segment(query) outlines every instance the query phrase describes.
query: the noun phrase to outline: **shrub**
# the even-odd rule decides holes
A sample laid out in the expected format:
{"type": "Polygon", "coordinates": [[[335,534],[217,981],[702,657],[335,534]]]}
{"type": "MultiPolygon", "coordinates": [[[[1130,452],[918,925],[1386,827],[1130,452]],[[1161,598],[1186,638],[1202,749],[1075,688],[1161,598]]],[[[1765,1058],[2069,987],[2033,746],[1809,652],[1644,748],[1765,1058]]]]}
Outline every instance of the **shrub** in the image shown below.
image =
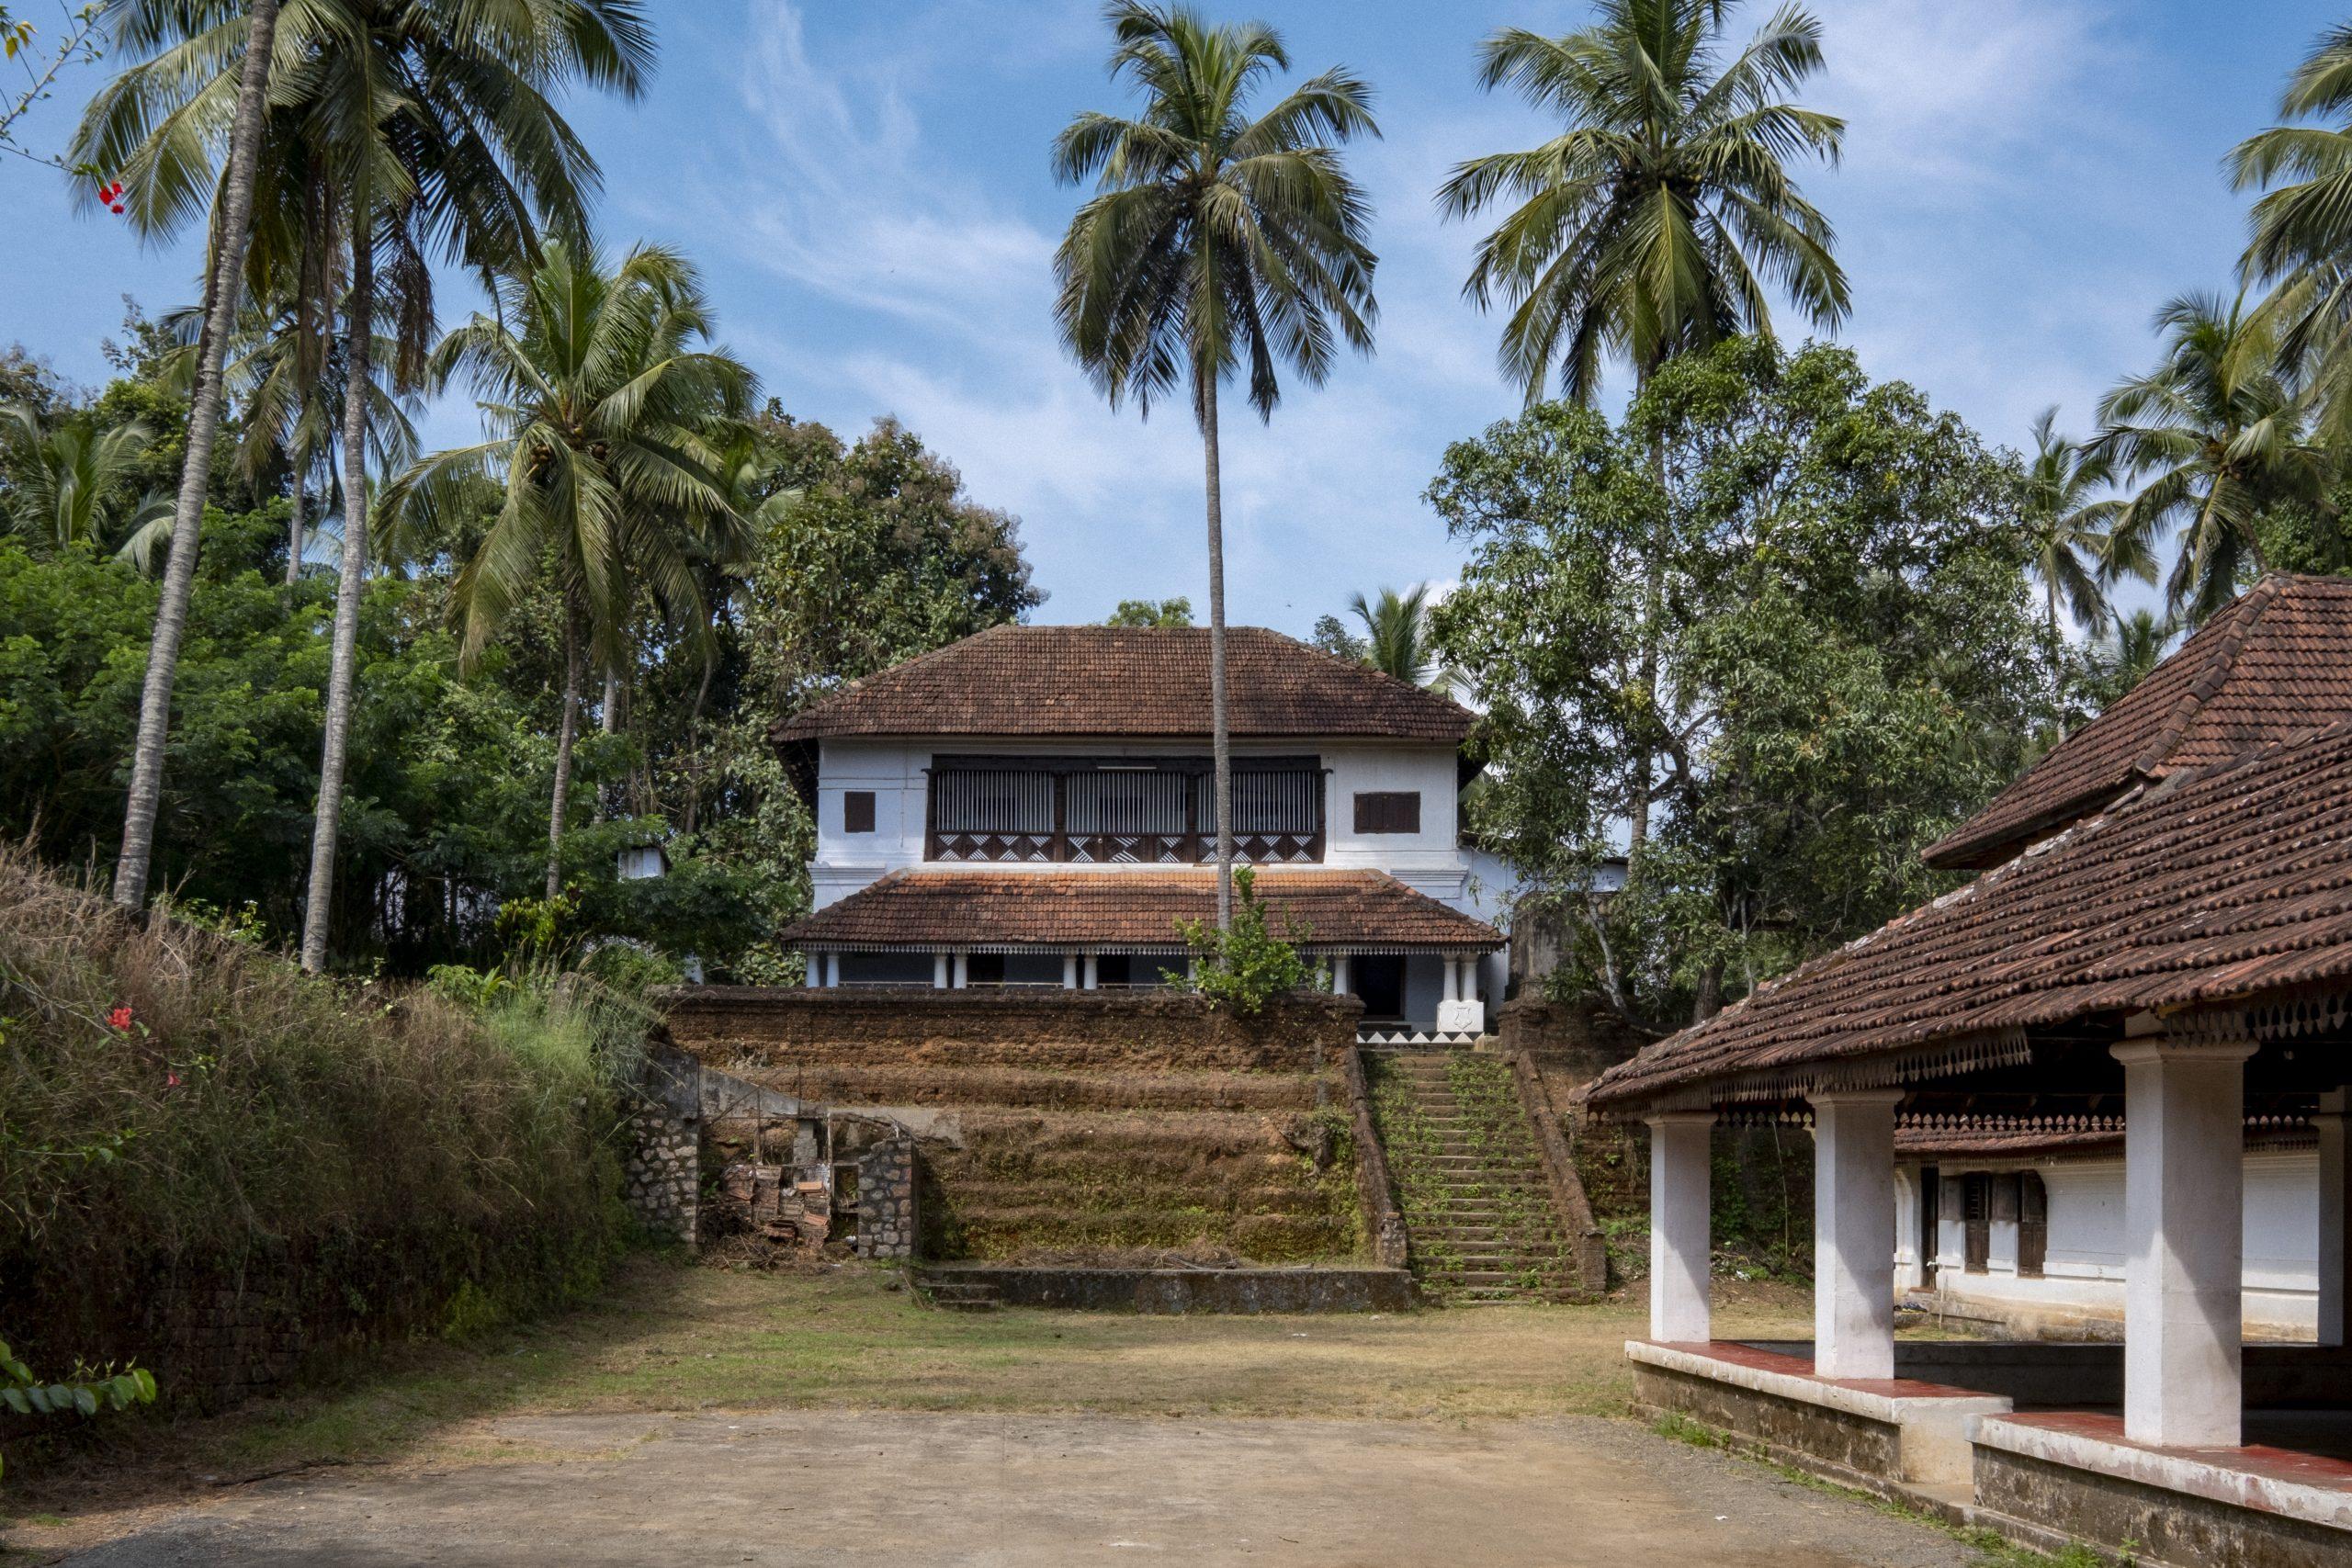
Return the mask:
{"type": "Polygon", "coordinates": [[[1258,1013],[1272,998],[1305,987],[1317,976],[1297,949],[1312,933],[1304,922],[1286,918],[1282,936],[1272,931],[1271,911],[1254,891],[1254,869],[1238,865],[1234,872],[1235,895],[1231,930],[1221,932],[1212,921],[1179,922],[1183,940],[1200,960],[1196,976],[1167,975],[1169,980],[1201,993],[1217,1005],[1243,1016],[1258,1013]]]}

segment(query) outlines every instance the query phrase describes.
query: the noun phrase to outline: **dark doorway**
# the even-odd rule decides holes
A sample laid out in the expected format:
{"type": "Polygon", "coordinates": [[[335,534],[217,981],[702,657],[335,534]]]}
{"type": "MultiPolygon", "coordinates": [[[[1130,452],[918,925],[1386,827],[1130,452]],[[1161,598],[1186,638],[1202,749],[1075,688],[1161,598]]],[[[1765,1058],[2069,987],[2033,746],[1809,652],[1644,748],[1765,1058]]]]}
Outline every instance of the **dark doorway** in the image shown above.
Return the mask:
{"type": "Polygon", "coordinates": [[[1099,987],[1125,987],[1140,983],[1151,983],[1157,980],[1158,971],[1148,966],[1151,961],[1137,955],[1124,953],[1107,953],[1097,956],[1096,964],[1096,983],[1099,987]]]}
{"type": "Polygon", "coordinates": [[[1399,955],[1359,955],[1351,960],[1351,990],[1363,1002],[1366,1020],[1396,1021],[1403,1018],[1404,959],[1399,955]]]}
{"type": "Polygon", "coordinates": [[[967,954],[966,967],[967,987],[1001,986],[1005,980],[1006,965],[1004,953],[973,953],[967,954]]]}
{"type": "Polygon", "coordinates": [[[1924,1281],[1927,1288],[1933,1289],[1936,1277],[1939,1249],[1939,1209],[1941,1185],[1939,1168],[1930,1166],[1921,1168],[1920,1230],[1918,1247],[1924,1281]]]}
{"type": "Polygon", "coordinates": [[[2047,1190],[2041,1177],[2030,1172],[2020,1175],[2018,1265],[2019,1276],[2039,1278],[2044,1274],[2048,1240],[2047,1190]]]}
{"type": "Polygon", "coordinates": [[[1990,1196],[1991,1178],[1983,1174],[1971,1174],[1963,1178],[1964,1272],[1984,1273],[1987,1269],[1989,1258],[1990,1196]]]}

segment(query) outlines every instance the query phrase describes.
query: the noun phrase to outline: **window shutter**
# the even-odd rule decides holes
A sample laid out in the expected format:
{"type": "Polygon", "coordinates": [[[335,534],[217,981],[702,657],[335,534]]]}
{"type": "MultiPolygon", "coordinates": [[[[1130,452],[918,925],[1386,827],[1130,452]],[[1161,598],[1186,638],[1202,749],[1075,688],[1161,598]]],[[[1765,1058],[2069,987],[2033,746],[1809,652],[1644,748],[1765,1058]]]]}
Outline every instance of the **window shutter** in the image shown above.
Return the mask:
{"type": "Polygon", "coordinates": [[[842,825],[844,833],[858,834],[873,833],[876,829],[876,794],[872,791],[846,791],[842,798],[842,825]]]}
{"type": "Polygon", "coordinates": [[[1419,792],[1359,792],[1353,795],[1354,830],[1361,834],[1418,834],[1420,829],[1420,796],[1419,792]]]}

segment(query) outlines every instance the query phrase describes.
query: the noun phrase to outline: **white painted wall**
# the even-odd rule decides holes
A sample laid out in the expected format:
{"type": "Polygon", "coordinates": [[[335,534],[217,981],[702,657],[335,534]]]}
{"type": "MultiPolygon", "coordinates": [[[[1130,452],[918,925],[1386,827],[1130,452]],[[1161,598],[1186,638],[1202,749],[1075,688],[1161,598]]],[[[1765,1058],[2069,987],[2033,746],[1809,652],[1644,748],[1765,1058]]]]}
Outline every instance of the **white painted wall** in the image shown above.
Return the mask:
{"type": "MultiPolygon", "coordinates": [[[[1937,1161],[1945,1188],[1939,1231],[1936,1290],[1955,1302],[2120,1324],[2125,1256],[2123,1160],[2116,1157],[2036,1164],[1937,1161]],[[2017,1273],[2017,1225],[1997,1220],[1990,1225],[1988,1267],[1984,1273],[1965,1273],[1965,1224],[1959,1213],[1958,1177],[1975,1171],[2009,1172],[2030,1168],[2043,1179],[2048,1198],[2049,1235],[2044,1274],[2036,1280],[2017,1273]]],[[[2318,1214],[2315,1150],[2250,1151],[2244,1166],[2245,1323],[2250,1336],[2310,1336],[2316,1324],[2318,1214]]],[[[1917,1161],[1902,1166],[1897,1176],[1898,1280],[1906,1289],[1921,1287],[1917,1257],[1919,1185],[1917,1161]]]]}

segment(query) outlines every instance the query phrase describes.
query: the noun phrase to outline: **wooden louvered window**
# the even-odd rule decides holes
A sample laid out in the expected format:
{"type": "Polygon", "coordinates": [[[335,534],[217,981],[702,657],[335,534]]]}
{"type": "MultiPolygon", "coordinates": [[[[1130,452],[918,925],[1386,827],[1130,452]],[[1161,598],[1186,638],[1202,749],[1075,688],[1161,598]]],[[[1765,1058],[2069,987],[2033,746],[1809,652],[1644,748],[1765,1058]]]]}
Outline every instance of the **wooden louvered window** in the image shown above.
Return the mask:
{"type": "Polygon", "coordinates": [[[876,794],[872,791],[845,791],[842,799],[842,831],[849,834],[868,834],[876,831],[876,794]]]}
{"type": "Polygon", "coordinates": [[[1354,830],[1360,834],[1418,834],[1420,830],[1420,795],[1419,792],[1358,792],[1353,797],[1354,830]]]}
{"type": "Polygon", "coordinates": [[[2048,1202],[2045,1184],[2038,1174],[2028,1172],[2020,1176],[2018,1226],[2018,1271],[2021,1277],[2039,1278],[2045,1273],[2048,1245],[2048,1202]]]}
{"type": "Polygon", "coordinates": [[[1979,1274],[1986,1272],[1989,1263],[1990,1212],[1990,1177],[1984,1174],[1969,1174],[1962,1179],[1964,1242],[1963,1270],[1968,1273],[1979,1274]]]}

